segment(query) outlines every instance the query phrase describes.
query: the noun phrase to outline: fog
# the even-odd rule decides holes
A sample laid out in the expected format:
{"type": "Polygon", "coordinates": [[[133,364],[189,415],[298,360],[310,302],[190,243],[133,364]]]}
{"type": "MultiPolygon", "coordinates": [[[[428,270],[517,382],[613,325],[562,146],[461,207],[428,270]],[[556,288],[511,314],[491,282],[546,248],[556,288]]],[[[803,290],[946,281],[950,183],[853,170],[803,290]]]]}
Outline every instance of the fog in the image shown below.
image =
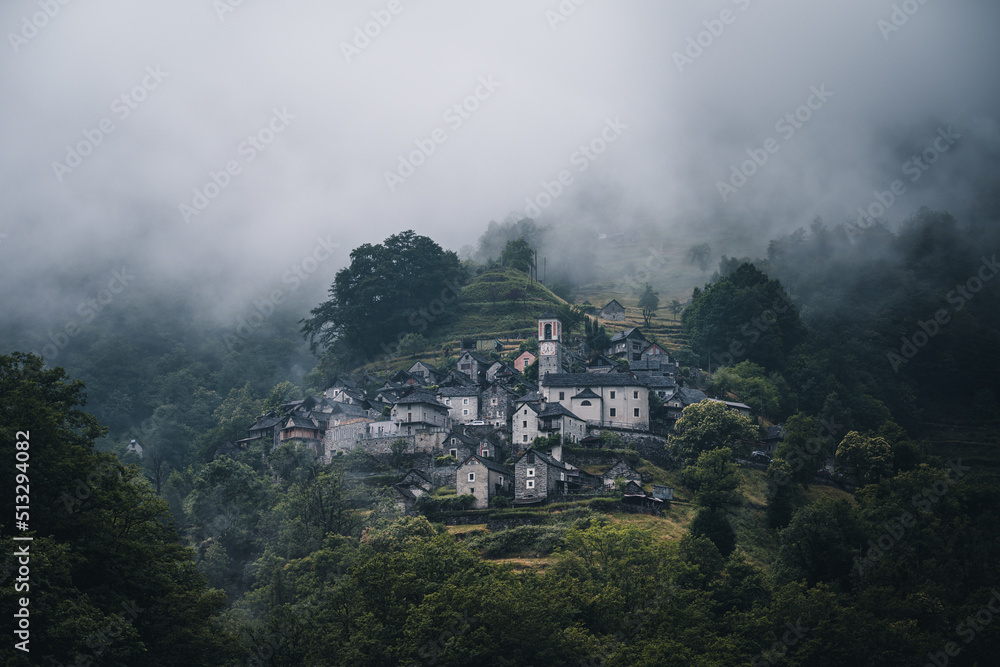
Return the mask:
{"type": "Polygon", "coordinates": [[[830,224],[853,220],[881,197],[884,218],[893,225],[926,204],[971,222],[997,219],[1000,140],[998,80],[1000,5],[977,0],[906,2],[847,0],[838,3],[733,1],[669,3],[649,1],[367,2],[184,0],[153,4],[118,1],[19,0],[0,7],[6,45],[0,64],[3,198],[0,202],[0,303],[7,318],[60,320],[126,268],[145,289],[165,289],[227,319],[258,296],[280,288],[307,301],[320,298],[353,247],[411,228],[454,250],[476,243],[489,221],[533,216],[585,245],[609,230],[639,228],[740,254],[760,253],[770,238],[821,218],[830,224]]]}

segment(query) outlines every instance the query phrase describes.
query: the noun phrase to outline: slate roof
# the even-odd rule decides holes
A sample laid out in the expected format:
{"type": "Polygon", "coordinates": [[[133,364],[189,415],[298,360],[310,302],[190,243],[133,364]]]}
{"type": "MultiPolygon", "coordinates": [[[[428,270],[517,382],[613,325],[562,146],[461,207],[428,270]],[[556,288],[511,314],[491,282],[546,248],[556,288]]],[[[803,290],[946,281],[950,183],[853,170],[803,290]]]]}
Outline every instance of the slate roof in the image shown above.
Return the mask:
{"type": "Polygon", "coordinates": [[[615,299],[613,299],[601,308],[602,311],[612,306],[612,304],[616,304],[617,306],[623,310],[624,310],[624,306],[619,302],[615,299]]]}
{"type": "Polygon", "coordinates": [[[427,391],[422,390],[418,390],[396,401],[396,405],[417,404],[429,404],[448,411],[448,406],[441,404],[434,395],[427,391]]]}
{"type": "Polygon", "coordinates": [[[493,470],[502,474],[514,476],[514,471],[494,461],[482,457],[476,454],[472,454],[462,463],[460,467],[468,464],[470,460],[474,459],[489,469],[493,470]]]}
{"type": "Polygon", "coordinates": [[[601,397],[588,387],[584,389],[576,395],[571,398],[573,399],[596,399],[601,400],[601,397]]]}
{"type": "Polygon", "coordinates": [[[463,352],[462,357],[467,355],[475,360],[480,363],[487,364],[493,364],[490,360],[477,352],[472,350],[467,350],[463,352]]]}
{"type": "Polygon", "coordinates": [[[604,387],[638,386],[643,383],[630,373],[609,373],[605,374],[589,373],[551,373],[544,376],[540,384],[545,387],[604,387]]]}
{"type": "Polygon", "coordinates": [[[258,419],[259,420],[247,429],[251,431],[258,430],[270,429],[284,421],[283,417],[272,416],[270,417],[266,416],[258,419]]]}
{"type": "Polygon", "coordinates": [[[580,421],[585,421],[578,417],[559,403],[547,403],[545,409],[538,413],[539,418],[562,416],[568,416],[580,421]]]}
{"type": "Polygon", "coordinates": [[[298,427],[311,429],[315,430],[319,427],[311,417],[307,417],[300,415],[293,415],[288,417],[283,428],[298,427]]]}
{"type": "Polygon", "coordinates": [[[687,387],[680,387],[677,392],[677,394],[685,406],[700,402],[708,398],[706,394],[700,390],[687,387]]]}
{"type": "Polygon", "coordinates": [[[452,431],[446,436],[445,442],[449,442],[453,438],[457,438],[464,444],[475,446],[479,444],[479,440],[460,431],[452,431]]]}
{"type": "Polygon", "coordinates": [[[436,391],[437,396],[453,397],[464,397],[479,396],[479,389],[475,386],[461,386],[459,387],[439,387],[436,391]]]}
{"type": "Polygon", "coordinates": [[[638,328],[634,327],[615,333],[612,337],[610,342],[613,344],[620,341],[628,339],[634,339],[648,342],[641,332],[638,328]]]}
{"type": "Polygon", "coordinates": [[[515,463],[520,461],[524,457],[531,453],[535,455],[536,459],[541,459],[542,462],[560,469],[569,470],[569,468],[563,463],[552,458],[551,457],[536,450],[530,448],[522,453],[516,459],[515,463]]]}

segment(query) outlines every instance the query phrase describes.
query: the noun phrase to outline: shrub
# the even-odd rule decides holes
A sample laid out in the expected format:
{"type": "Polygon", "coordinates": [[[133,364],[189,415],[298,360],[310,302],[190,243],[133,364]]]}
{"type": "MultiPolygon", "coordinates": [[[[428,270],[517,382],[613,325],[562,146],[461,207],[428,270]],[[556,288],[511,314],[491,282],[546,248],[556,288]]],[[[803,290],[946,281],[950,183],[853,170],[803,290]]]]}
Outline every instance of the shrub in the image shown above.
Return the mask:
{"type": "Polygon", "coordinates": [[[620,501],[616,498],[596,498],[590,502],[590,507],[592,510],[604,513],[612,513],[620,510],[620,501]]]}
{"type": "Polygon", "coordinates": [[[561,545],[567,528],[563,526],[533,525],[524,525],[509,529],[475,536],[465,541],[470,547],[481,552],[482,557],[495,558],[518,556],[544,556],[550,554],[561,545]]]}

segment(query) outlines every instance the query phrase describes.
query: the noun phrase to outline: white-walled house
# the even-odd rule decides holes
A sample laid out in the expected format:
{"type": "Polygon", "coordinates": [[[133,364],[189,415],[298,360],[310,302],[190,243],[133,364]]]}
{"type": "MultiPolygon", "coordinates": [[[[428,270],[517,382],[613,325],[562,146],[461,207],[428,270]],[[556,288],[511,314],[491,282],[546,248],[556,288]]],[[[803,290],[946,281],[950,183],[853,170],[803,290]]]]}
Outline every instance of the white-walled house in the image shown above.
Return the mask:
{"type": "Polygon", "coordinates": [[[611,427],[638,430],[649,430],[649,390],[639,379],[629,373],[560,373],[547,375],[542,378],[540,391],[548,403],[558,403],[592,427],[611,427]]]}
{"type": "Polygon", "coordinates": [[[434,395],[426,391],[417,390],[397,401],[392,408],[391,419],[399,425],[399,435],[411,435],[419,431],[448,431],[451,427],[451,420],[449,416],[449,408],[438,401],[434,395]]]}

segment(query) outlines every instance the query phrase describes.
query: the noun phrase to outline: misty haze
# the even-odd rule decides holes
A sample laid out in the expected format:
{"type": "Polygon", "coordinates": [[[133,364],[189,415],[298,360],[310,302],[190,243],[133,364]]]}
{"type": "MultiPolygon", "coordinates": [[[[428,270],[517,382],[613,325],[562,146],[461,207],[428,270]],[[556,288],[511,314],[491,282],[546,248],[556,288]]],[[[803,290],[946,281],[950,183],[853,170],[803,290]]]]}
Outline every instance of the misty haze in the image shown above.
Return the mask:
{"type": "Polygon", "coordinates": [[[3,4],[0,237],[0,405],[3,664],[184,665],[988,665],[1000,638],[1000,278],[1000,41],[1000,5],[979,0],[846,0],[841,2],[517,0],[502,3],[381,0],[351,3],[190,0],[156,3],[13,0],[3,4]]]}

